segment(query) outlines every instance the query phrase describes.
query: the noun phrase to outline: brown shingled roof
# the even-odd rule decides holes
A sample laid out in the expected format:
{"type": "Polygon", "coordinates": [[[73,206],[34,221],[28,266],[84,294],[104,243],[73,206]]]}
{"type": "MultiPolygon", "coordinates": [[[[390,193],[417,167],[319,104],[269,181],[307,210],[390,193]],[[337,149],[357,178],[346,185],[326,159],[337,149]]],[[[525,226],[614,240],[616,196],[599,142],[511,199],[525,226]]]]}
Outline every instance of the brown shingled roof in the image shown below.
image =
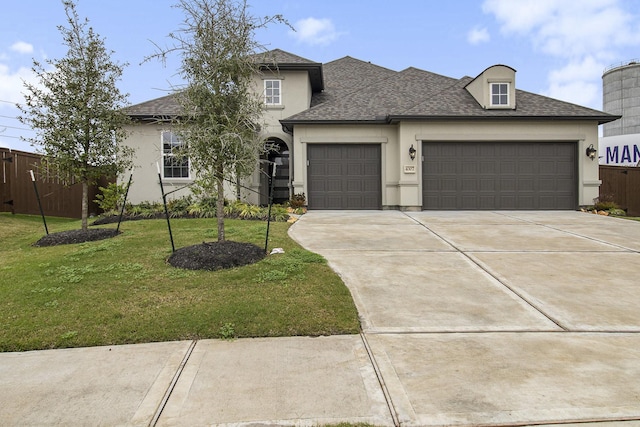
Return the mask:
{"type": "Polygon", "coordinates": [[[360,122],[387,123],[400,120],[433,119],[500,119],[509,118],[532,119],[574,119],[597,120],[600,124],[615,120],[619,117],[593,109],[519,90],[516,95],[517,105],[515,110],[495,110],[482,108],[465,88],[473,78],[454,79],[411,67],[400,72],[384,69],[355,59],[348,57],[329,63],[332,71],[326,70],[327,83],[325,92],[314,97],[311,108],[280,121],[288,130],[297,123],[345,123],[360,122]]]}
{"type": "Polygon", "coordinates": [[[176,117],[180,112],[180,108],[175,99],[174,93],[166,96],[130,106],[125,108],[125,112],[132,118],[153,118],[176,117]]]}
{"type": "MultiPolygon", "coordinates": [[[[361,122],[386,123],[400,120],[455,119],[570,119],[597,120],[600,124],[615,120],[618,116],[524,91],[517,90],[515,110],[483,109],[465,88],[473,80],[470,76],[459,79],[448,77],[411,67],[399,72],[347,56],[323,65],[279,49],[254,55],[266,69],[275,63],[279,69],[303,69],[309,71],[314,91],[309,109],[280,121],[289,130],[297,123],[338,123],[361,122]]],[[[125,110],[134,118],[165,117],[179,115],[179,107],[172,94],[129,107],[125,110]]]]}
{"type": "Polygon", "coordinates": [[[274,49],[269,51],[258,53],[253,55],[257,62],[264,64],[316,64],[316,62],[307,59],[297,55],[284,51],[280,49],[274,49]]]}

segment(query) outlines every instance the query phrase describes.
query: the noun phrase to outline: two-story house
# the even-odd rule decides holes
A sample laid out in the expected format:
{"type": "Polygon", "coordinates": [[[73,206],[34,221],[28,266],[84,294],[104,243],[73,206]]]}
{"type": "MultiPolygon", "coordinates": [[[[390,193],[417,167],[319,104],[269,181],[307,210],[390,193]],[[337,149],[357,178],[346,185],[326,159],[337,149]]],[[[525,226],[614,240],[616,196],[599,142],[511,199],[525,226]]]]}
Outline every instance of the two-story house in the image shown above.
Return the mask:
{"type": "MultiPolygon", "coordinates": [[[[255,76],[255,87],[264,97],[266,126],[262,130],[262,139],[275,148],[266,159],[276,163],[275,201],[286,201],[292,194],[305,193],[309,209],[396,209],[409,210],[502,209],[506,210],[571,209],[592,203],[598,195],[598,125],[618,119],[614,115],[516,89],[516,70],[504,65],[491,66],[475,77],[452,78],[413,68],[398,72],[347,56],[323,65],[277,49],[257,56],[262,73],[255,76]]],[[[171,162],[171,147],[180,143],[171,131],[168,119],[179,112],[170,95],[129,107],[128,111],[134,122],[131,135],[124,143],[136,149],[136,166],[130,200],[134,202],[160,199],[156,163],[160,164],[163,183],[168,190],[188,184],[198,172],[189,168],[188,159],[183,162],[171,162]]],[[[266,203],[268,191],[265,170],[270,163],[256,160],[256,172],[243,185],[242,198],[253,203],[266,203]]],[[[235,189],[230,185],[228,198],[235,198],[235,189]]]]}

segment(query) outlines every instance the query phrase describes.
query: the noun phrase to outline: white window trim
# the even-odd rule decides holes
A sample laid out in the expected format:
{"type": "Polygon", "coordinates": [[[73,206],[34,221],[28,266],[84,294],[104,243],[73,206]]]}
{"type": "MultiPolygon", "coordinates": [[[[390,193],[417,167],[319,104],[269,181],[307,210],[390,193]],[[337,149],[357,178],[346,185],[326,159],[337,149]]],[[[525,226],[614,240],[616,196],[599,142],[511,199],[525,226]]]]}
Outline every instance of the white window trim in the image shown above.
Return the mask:
{"type": "MultiPolygon", "coordinates": [[[[188,166],[187,171],[189,176],[185,177],[169,177],[165,176],[165,158],[170,157],[174,157],[174,155],[172,154],[165,153],[164,148],[164,133],[168,132],[174,135],[176,134],[170,129],[164,129],[160,131],[161,153],[161,175],[163,180],[191,180],[191,163],[189,158],[187,156],[188,166]]],[[[184,144],[181,141],[180,144],[184,144]]]]}
{"type": "Polygon", "coordinates": [[[499,82],[493,82],[489,83],[489,105],[492,107],[503,108],[507,108],[511,106],[511,98],[510,94],[511,86],[510,88],[511,82],[503,82],[497,81],[499,82]],[[493,103],[493,89],[494,85],[506,85],[506,94],[507,100],[506,104],[499,103],[497,104],[493,103]]]}
{"type": "Polygon", "coordinates": [[[281,106],[282,104],[282,79],[266,79],[264,80],[264,84],[263,86],[264,90],[263,92],[265,105],[270,106],[281,106]],[[268,97],[267,92],[267,82],[278,82],[278,87],[279,93],[278,98],[278,102],[267,102],[268,97]]]}

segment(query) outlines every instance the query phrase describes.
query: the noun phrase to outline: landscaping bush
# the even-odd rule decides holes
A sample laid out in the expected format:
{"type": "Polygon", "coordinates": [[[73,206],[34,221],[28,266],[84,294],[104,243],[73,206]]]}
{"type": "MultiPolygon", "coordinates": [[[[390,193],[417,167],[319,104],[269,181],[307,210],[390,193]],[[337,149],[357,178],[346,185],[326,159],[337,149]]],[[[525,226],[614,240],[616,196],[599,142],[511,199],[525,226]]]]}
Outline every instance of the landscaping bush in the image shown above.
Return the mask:
{"type": "Polygon", "coordinates": [[[126,192],[126,185],[123,184],[109,183],[107,187],[98,187],[102,194],[96,194],[96,198],[94,201],[103,212],[119,211],[121,209],[124,196],[126,192]]]}

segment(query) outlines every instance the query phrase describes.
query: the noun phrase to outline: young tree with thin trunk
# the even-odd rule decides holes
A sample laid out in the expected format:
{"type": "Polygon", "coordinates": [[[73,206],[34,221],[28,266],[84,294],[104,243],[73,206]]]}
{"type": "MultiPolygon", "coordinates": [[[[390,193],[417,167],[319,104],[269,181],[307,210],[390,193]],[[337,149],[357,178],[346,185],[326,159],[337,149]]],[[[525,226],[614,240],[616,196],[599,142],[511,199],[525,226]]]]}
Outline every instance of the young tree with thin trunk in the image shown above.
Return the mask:
{"type": "Polygon", "coordinates": [[[176,91],[175,95],[183,111],[174,123],[185,148],[183,154],[188,156],[200,185],[217,198],[216,210],[218,235],[218,241],[225,241],[224,220],[224,184],[250,175],[255,170],[260,153],[264,151],[264,143],[259,137],[264,104],[261,94],[256,92],[253,86],[253,76],[260,72],[259,63],[255,59],[255,54],[264,50],[254,37],[255,31],[264,28],[272,23],[283,23],[288,25],[282,16],[278,15],[258,19],[249,14],[247,0],[180,0],[177,6],[184,11],[185,16],[182,28],[177,32],[168,35],[174,44],[166,49],[161,49],[150,57],[163,59],[173,52],[180,54],[182,61],[179,73],[186,83],[176,91]]]}
{"type": "Polygon", "coordinates": [[[68,25],[58,27],[63,39],[63,43],[68,49],[65,57],[55,60],[47,60],[44,64],[34,60],[33,70],[39,79],[39,84],[24,83],[27,90],[25,106],[18,106],[24,115],[19,117],[21,122],[30,126],[36,131],[36,136],[28,140],[44,157],[44,164],[49,173],[54,173],[67,182],[74,180],[82,184],[82,229],[87,230],[88,204],[88,187],[103,176],[115,176],[130,167],[133,153],[130,149],[120,146],[115,142],[126,137],[124,126],[129,120],[122,110],[126,104],[127,95],[120,92],[115,84],[121,79],[124,66],[111,60],[113,52],[106,49],[104,41],[89,27],[87,19],[81,21],[77,13],[75,3],[70,0],[63,0],[68,25]]]}

